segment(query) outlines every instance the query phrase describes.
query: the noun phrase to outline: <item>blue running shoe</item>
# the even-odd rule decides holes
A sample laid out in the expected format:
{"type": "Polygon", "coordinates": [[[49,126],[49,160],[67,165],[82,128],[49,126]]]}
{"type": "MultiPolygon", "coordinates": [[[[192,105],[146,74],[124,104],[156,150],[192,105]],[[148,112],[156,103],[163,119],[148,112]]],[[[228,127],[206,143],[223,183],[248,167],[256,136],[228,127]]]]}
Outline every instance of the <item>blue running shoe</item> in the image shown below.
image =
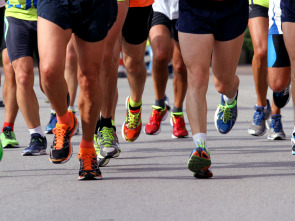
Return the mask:
{"type": "Polygon", "coordinates": [[[289,90],[290,90],[289,86],[290,88],[289,84],[283,91],[279,92],[273,92],[273,99],[275,104],[278,108],[282,108],[286,105],[287,105],[290,99],[290,95],[289,90]]]}
{"type": "Polygon", "coordinates": [[[269,100],[267,100],[267,106],[266,110],[263,106],[254,106],[255,111],[253,116],[253,120],[250,124],[250,127],[248,128],[248,132],[250,135],[257,136],[262,136],[265,134],[266,130],[266,120],[270,117],[271,113],[271,108],[269,102],[269,100]]]}
{"type": "Polygon", "coordinates": [[[202,142],[200,142],[197,147],[193,150],[191,154],[187,165],[189,170],[193,172],[194,173],[194,177],[199,178],[209,178],[213,176],[212,172],[209,169],[210,165],[211,167],[211,163],[210,152],[206,149],[205,144],[202,144],[202,142]]]}
{"type": "Polygon", "coordinates": [[[293,132],[291,140],[292,148],[292,154],[295,155],[295,132],[293,132]]]}
{"type": "Polygon", "coordinates": [[[31,138],[29,146],[22,151],[22,155],[24,156],[28,156],[32,155],[36,156],[40,155],[44,155],[46,154],[47,142],[45,135],[43,138],[40,134],[36,133],[35,133],[31,135],[31,138]]]}
{"type": "Polygon", "coordinates": [[[268,139],[271,140],[285,140],[286,138],[286,136],[284,132],[281,120],[281,116],[280,114],[276,114],[271,116],[271,121],[269,127],[268,139]]]}
{"type": "Polygon", "coordinates": [[[237,118],[238,113],[237,106],[237,95],[233,103],[229,105],[224,100],[223,94],[221,97],[221,104],[218,105],[215,114],[215,124],[216,128],[220,133],[225,134],[229,132],[231,130],[235,123],[237,118]]]}
{"type": "Polygon", "coordinates": [[[46,127],[45,132],[47,134],[52,134],[53,132],[53,130],[56,126],[57,120],[55,111],[53,114],[52,112],[50,118],[49,122],[46,127]]]}

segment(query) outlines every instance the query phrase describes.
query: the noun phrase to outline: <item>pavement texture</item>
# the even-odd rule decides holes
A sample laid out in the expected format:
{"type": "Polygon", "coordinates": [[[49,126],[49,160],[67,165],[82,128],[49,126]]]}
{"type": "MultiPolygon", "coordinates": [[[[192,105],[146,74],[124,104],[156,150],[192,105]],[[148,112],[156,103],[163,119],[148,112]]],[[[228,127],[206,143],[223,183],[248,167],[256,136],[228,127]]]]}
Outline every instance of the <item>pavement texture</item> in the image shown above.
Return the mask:
{"type": "MultiPolygon", "coordinates": [[[[212,179],[203,180],[195,179],[186,164],[190,154],[194,146],[187,117],[186,121],[191,137],[183,139],[171,139],[172,129],[169,123],[169,118],[162,123],[162,130],[159,135],[151,136],[142,133],[134,143],[128,143],[124,141],[120,133],[122,124],[125,118],[125,100],[130,91],[127,79],[118,79],[119,98],[116,114],[116,124],[122,152],[118,159],[112,159],[107,167],[101,168],[104,180],[96,181],[78,181],[79,163],[77,159],[78,146],[81,139],[81,124],[80,134],[72,138],[74,152],[70,161],[61,165],[54,165],[49,160],[48,151],[53,139],[53,135],[47,135],[48,144],[47,155],[32,157],[25,157],[21,155],[21,151],[29,142],[29,133],[20,111],[15,124],[15,133],[22,148],[14,149],[5,149],[3,159],[0,163],[0,221],[37,220],[92,220],[101,221],[124,220],[222,220],[230,221],[257,220],[293,220],[294,197],[295,191],[295,160],[291,153],[290,139],[293,128],[293,107],[291,102],[282,110],[283,126],[288,138],[284,141],[267,141],[267,134],[261,137],[250,136],[247,131],[254,112],[253,108],[256,102],[256,97],[251,67],[247,66],[240,66],[237,71],[240,78],[240,84],[238,106],[239,114],[237,122],[232,131],[226,135],[219,134],[215,128],[213,120],[217,105],[220,101],[220,96],[214,87],[211,76],[207,95],[208,109],[208,147],[212,154],[212,164],[211,168],[214,175],[212,179]]],[[[148,121],[154,101],[152,78],[148,76],[143,97],[143,126],[148,121]]],[[[44,129],[49,120],[50,114],[50,105],[44,102],[45,96],[40,90],[38,75],[35,75],[35,90],[39,101],[41,124],[44,129]]],[[[173,105],[173,94],[172,79],[168,79],[167,94],[173,105]]],[[[4,116],[4,108],[0,108],[0,123],[3,124],[4,116]]],[[[268,98],[272,101],[272,93],[269,89],[268,98]]]]}

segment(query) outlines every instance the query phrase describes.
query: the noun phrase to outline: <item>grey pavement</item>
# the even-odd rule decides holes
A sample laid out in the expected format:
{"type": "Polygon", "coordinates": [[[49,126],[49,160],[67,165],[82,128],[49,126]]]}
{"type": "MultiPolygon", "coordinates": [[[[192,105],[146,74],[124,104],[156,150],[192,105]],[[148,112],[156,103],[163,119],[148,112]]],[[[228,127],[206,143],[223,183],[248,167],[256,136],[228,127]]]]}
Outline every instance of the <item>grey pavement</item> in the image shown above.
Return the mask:
{"type": "MultiPolygon", "coordinates": [[[[212,154],[212,170],[215,176],[211,179],[203,180],[195,179],[190,171],[186,168],[186,163],[194,146],[191,137],[184,139],[171,139],[172,128],[168,118],[162,125],[162,132],[155,136],[149,136],[143,133],[133,144],[123,141],[121,134],[121,126],[125,118],[125,99],[129,92],[129,86],[126,79],[118,79],[119,97],[116,115],[116,122],[122,153],[118,159],[112,159],[107,167],[102,168],[103,180],[97,181],[77,181],[79,165],[77,158],[78,148],[81,134],[73,137],[74,153],[70,161],[62,165],[55,165],[50,163],[48,155],[35,157],[27,157],[21,156],[21,150],[29,143],[29,133],[20,112],[15,125],[15,131],[22,148],[18,149],[5,149],[3,159],[0,165],[0,221],[29,220],[99,220],[103,221],[122,220],[223,220],[231,221],[256,220],[293,220],[295,186],[295,156],[292,156],[290,140],[293,127],[293,108],[291,102],[282,110],[284,129],[287,135],[287,141],[268,141],[266,135],[259,137],[253,137],[247,134],[248,126],[254,112],[253,107],[256,101],[253,79],[250,66],[240,66],[237,71],[241,80],[238,100],[239,114],[237,123],[231,132],[226,135],[221,135],[216,131],[213,120],[213,116],[220,98],[213,85],[211,76],[207,97],[208,101],[208,146],[212,154]]],[[[143,99],[143,111],[142,118],[144,125],[148,120],[154,100],[152,78],[148,76],[143,99]]],[[[49,104],[44,102],[45,97],[39,89],[38,80],[36,74],[35,87],[40,106],[40,114],[43,129],[49,120],[50,110],[49,104]]],[[[173,103],[172,79],[169,78],[167,92],[171,103],[173,103]]],[[[4,109],[0,108],[0,124],[3,125],[4,109]]],[[[52,143],[53,135],[47,135],[48,143],[52,143]]],[[[268,98],[273,97],[269,90],[268,98]]],[[[186,119],[188,130],[190,128],[186,119]]]]}

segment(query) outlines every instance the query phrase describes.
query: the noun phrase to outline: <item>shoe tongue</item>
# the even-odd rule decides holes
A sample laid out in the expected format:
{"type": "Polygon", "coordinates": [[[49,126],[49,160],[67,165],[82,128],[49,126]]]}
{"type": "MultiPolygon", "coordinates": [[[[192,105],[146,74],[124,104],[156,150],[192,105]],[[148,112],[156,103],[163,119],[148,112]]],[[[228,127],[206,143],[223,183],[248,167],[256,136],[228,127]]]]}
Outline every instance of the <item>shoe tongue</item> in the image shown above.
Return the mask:
{"type": "Polygon", "coordinates": [[[140,111],[140,109],[136,110],[131,110],[130,108],[130,112],[134,114],[141,112],[140,111]]]}
{"type": "Polygon", "coordinates": [[[264,111],[264,107],[262,106],[255,106],[255,110],[257,110],[264,111]]]}
{"type": "Polygon", "coordinates": [[[56,126],[56,128],[66,129],[69,127],[65,124],[61,124],[57,123],[56,126]]]}
{"type": "Polygon", "coordinates": [[[81,148],[79,149],[79,153],[84,154],[91,154],[96,153],[94,149],[95,148],[90,147],[92,148],[81,148]]]}

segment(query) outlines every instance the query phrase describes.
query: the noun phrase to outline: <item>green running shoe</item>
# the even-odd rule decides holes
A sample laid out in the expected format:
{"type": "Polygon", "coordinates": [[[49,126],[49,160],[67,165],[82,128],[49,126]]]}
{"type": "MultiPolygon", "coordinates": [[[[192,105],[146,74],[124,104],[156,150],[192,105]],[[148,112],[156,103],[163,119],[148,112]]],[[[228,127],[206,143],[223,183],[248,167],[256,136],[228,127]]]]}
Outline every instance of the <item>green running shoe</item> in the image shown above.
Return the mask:
{"type": "Polygon", "coordinates": [[[14,133],[10,127],[5,127],[3,130],[3,131],[0,136],[1,141],[3,148],[18,148],[19,146],[19,145],[18,141],[17,141],[14,133]]]}
{"type": "Polygon", "coordinates": [[[213,176],[212,172],[208,169],[211,165],[211,163],[210,152],[206,149],[205,144],[200,141],[197,146],[192,152],[191,154],[187,165],[189,170],[190,170],[194,173],[194,177],[199,178],[209,178],[213,176]]]}
{"type": "Polygon", "coordinates": [[[1,142],[0,143],[0,162],[2,160],[3,154],[3,148],[1,142]]]}
{"type": "Polygon", "coordinates": [[[104,167],[105,166],[109,163],[110,159],[111,158],[106,158],[100,155],[100,146],[98,140],[98,135],[96,134],[94,134],[94,145],[97,156],[97,159],[100,167],[104,167]]]}

